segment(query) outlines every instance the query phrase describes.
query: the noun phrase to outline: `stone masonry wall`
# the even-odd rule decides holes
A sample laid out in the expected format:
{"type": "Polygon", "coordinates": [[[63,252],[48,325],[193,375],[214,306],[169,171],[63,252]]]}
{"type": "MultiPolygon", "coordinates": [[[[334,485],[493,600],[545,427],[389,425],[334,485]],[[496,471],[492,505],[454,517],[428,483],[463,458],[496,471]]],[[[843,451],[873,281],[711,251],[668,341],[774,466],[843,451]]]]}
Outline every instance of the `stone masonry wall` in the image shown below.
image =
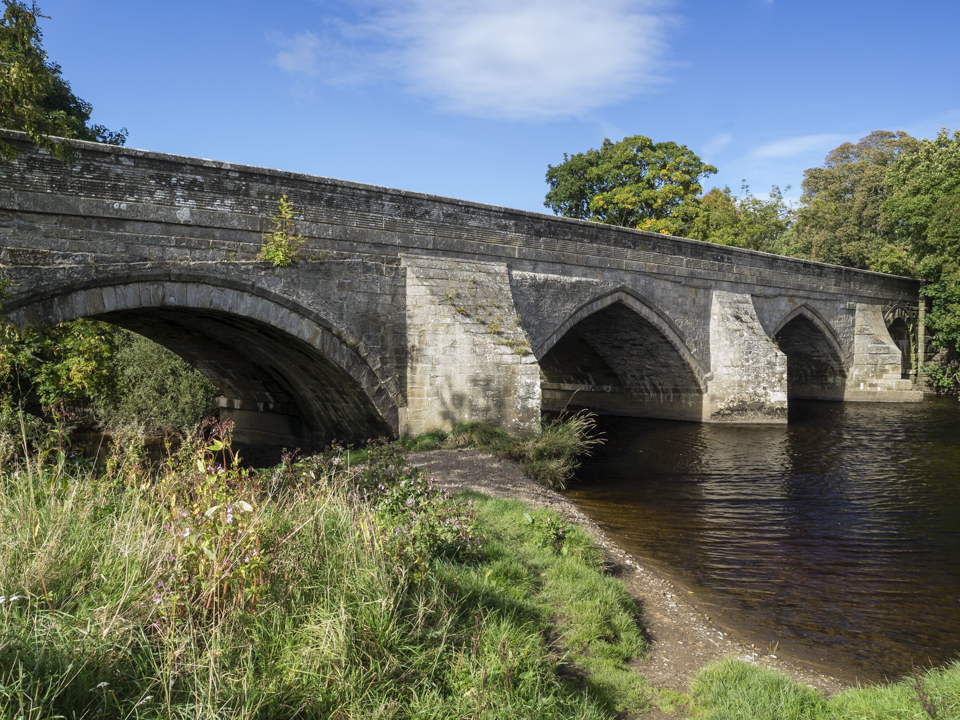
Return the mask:
{"type": "Polygon", "coordinates": [[[404,435],[415,435],[433,428],[449,430],[459,422],[481,421],[500,426],[513,434],[526,434],[537,429],[540,415],[540,381],[538,368],[515,312],[506,265],[415,257],[404,257],[407,276],[408,392],[408,404],[401,430],[404,435]]]}

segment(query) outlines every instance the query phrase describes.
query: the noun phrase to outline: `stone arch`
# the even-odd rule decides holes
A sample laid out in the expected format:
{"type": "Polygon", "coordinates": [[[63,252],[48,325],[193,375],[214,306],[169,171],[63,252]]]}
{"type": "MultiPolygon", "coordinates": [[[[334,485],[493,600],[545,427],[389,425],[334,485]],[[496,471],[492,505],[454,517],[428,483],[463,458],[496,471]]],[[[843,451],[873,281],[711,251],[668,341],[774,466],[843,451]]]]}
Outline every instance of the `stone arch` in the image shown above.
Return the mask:
{"type": "Polygon", "coordinates": [[[201,278],[125,278],[65,289],[57,294],[23,299],[8,306],[7,318],[19,324],[55,324],[83,317],[107,321],[146,336],[180,355],[207,376],[221,390],[221,414],[235,421],[237,441],[257,445],[283,445],[311,449],[335,439],[351,442],[394,433],[398,425],[398,393],[380,378],[365,356],[361,343],[314,312],[276,294],[248,284],[210,284],[201,278]]]}
{"type": "Polygon", "coordinates": [[[892,341],[900,351],[901,357],[901,379],[909,379],[915,370],[916,346],[916,328],[915,315],[905,306],[899,302],[884,309],[883,316],[885,325],[892,341]]]}
{"type": "Polygon", "coordinates": [[[560,410],[568,404],[585,407],[611,414],[700,420],[706,384],[704,365],[672,321],[641,296],[625,288],[618,288],[583,304],[560,323],[553,332],[533,350],[541,367],[541,385],[544,410],[560,410]]]}
{"type": "Polygon", "coordinates": [[[787,386],[788,398],[837,400],[843,400],[846,377],[847,355],[829,323],[813,308],[803,303],[786,315],[777,325],[773,334],[778,347],[787,357],[787,386]]]}
{"type": "Polygon", "coordinates": [[[883,312],[884,321],[888,326],[898,319],[909,325],[913,323],[914,319],[914,313],[909,310],[904,304],[898,302],[885,308],[883,312]]]}

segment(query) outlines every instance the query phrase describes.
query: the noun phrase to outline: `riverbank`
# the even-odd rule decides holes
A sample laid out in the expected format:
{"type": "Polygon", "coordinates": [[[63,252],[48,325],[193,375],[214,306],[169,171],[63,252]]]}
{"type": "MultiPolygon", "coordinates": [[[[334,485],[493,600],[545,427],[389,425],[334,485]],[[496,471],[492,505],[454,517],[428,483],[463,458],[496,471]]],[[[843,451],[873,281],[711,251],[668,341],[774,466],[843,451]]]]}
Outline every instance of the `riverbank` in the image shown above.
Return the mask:
{"type": "Polygon", "coordinates": [[[534,507],[556,512],[569,522],[586,530],[604,551],[608,572],[622,581],[637,604],[642,622],[651,644],[650,651],[643,660],[635,662],[633,667],[657,689],[668,693],[687,693],[695,674],[710,663],[725,657],[736,657],[758,666],[781,672],[830,696],[848,687],[843,681],[777,649],[758,648],[715,625],[683,588],[623,550],[594,522],[562,495],[525,477],[515,464],[481,451],[466,449],[412,453],[407,457],[410,464],[427,469],[437,483],[451,493],[468,490],[496,497],[520,500],[534,507]]]}

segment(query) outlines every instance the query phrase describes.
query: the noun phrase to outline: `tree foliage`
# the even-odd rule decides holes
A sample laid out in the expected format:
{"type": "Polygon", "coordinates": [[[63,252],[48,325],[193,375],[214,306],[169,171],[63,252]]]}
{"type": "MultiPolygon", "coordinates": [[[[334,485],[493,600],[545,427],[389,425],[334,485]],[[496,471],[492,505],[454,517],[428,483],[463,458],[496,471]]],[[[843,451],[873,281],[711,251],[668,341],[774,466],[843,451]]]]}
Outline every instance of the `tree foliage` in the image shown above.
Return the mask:
{"type": "Polygon", "coordinates": [[[198,372],[175,354],[143,337],[106,323],[81,319],[54,327],[22,329],[4,324],[0,353],[0,393],[6,401],[19,405],[38,416],[55,408],[86,411],[94,423],[109,427],[134,423],[148,430],[188,427],[215,411],[216,388],[198,372]]]}
{"type": "MultiPolygon", "coordinates": [[[[75,139],[123,145],[127,136],[126,128],[113,132],[101,125],[89,125],[92,105],[73,94],[69,83],[62,77],[60,65],[49,60],[41,44],[42,35],[38,22],[42,16],[36,3],[28,5],[18,0],[4,0],[5,9],[0,24],[0,127],[26,132],[37,145],[62,160],[68,159],[73,151],[70,144],[57,138],[75,139]]],[[[0,140],[0,157],[11,159],[18,153],[13,145],[0,140]]]]}
{"type": "Polygon", "coordinates": [[[563,162],[556,166],[548,166],[546,180],[550,186],[544,205],[560,215],[676,235],[688,233],[699,210],[699,196],[702,191],[700,180],[718,171],[714,166],[705,163],[685,146],[670,142],[655,143],[649,138],[637,134],[614,143],[605,138],[600,149],[569,156],[565,154],[563,162]]]}
{"type": "Polygon", "coordinates": [[[115,368],[114,357],[120,341],[120,330],[114,326],[93,321],[80,320],[54,327],[23,329],[4,324],[2,342],[0,346],[0,387],[4,393],[36,411],[44,407],[85,404],[112,391],[115,368]]]}
{"type": "Polygon", "coordinates": [[[928,325],[935,331],[937,345],[960,354],[960,130],[952,134],[943,128],[934,140],[923,140],[914,152],[899,158],[885,178],[885,188],[889,195],[882,207],[884,219],[896,239],[907,247],[915,264],[917,274],[926,281],[924,292],[931,300],[932,309],[927,318],[928,325]]]}
{"type": "Polygon", "coordinates": [[[823,166],[809,169],[804,172],[802,206],[797,215],[794,240],[800,253],[810,259],[857,268],[910,275],[911,263],[905,248],[897,245],[888,223],[884,223],[881,217],[881,206],[887,195],[885,178],[892,165],[899,158],[917,151],[918,141],[904,132],[875,131],[855,144],[844,143],[829,153],[823,166]]]}
{"type": "Polygon", "coordinates": [[[783,193],[778,186],[773,186],[767,200],[754,196],[744,180],[742,187],[743,195],[735,197],[728,186],[721,190],[715,187],[701,198],[699,210],[694,219],[689,237],[701,240],[753,250],[769,252],[780,252],[782,248],[781,240],[793,221],[794,211],[784,199],[783,193]]]}

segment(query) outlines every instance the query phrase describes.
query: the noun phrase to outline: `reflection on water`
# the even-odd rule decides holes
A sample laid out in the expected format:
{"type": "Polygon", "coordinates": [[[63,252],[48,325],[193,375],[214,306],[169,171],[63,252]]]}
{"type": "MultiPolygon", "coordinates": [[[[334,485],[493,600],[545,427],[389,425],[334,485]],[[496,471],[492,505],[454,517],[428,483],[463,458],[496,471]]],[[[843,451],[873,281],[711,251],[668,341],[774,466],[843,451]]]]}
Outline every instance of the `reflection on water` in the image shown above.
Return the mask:
{"type": "Polygon", "coordinates": [[[805,657],[850,678],[877,679],[909,673],[912,666],[946,662],[960,655],[960,402],[947,398],[916,404],[821,403],[792,401],[788,426],[729,426],[603,417],[608,443],[583,465],[571,499],[602,524],[630,550],[687,584],[711,616],[750,635],[763,648],[778,640],[781,650],[805,657]]]}

